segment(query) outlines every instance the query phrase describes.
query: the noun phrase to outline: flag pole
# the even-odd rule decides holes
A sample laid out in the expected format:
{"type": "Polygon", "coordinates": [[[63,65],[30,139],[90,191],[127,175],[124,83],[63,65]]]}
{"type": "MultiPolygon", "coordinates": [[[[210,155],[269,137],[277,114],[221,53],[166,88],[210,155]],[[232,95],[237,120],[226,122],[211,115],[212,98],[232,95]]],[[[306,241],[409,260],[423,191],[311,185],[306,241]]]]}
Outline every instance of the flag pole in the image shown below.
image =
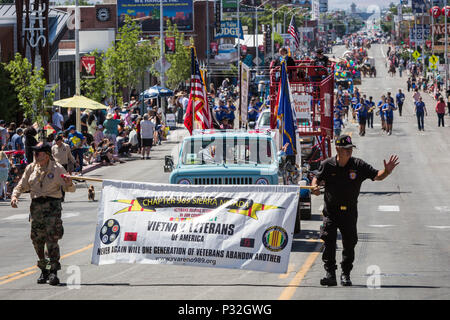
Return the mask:
{"type": "MultiPolygon", "coordinates": [[[[83,181],[101,182],[105,181],[103,180],[105,179],[92,178],[81,176],[61,175],[65,178],[71,178],[72,180],[83,181]]],[[[312,186],[300,186],[300,189],[314,189],[314,187],[312,186]]]]}
{"type": "Polygon", "coordinates": [[[64,178],[71,178],[72,180],[83,181],[103,182],[103,179],[93,178],[86,177],[84,176],[79,176],[63,175],[62,173],[61,177],[64,178]]]}
{"type": "MultiPolygon", "coordinates": [[[[190,88],[191,93],[192,91],[192,84],[193,86],[192,78],[193,78],[192,76],[195,72],[196,55],[196,51],[194,46],[191,46],[191,69],[190,88]]],[[[193,104],[192,107],[192,132],[194,131],[195,127],[195,104],[193,104]]],[[[191,134],[192,136],[192,133],[191,134]]]]}

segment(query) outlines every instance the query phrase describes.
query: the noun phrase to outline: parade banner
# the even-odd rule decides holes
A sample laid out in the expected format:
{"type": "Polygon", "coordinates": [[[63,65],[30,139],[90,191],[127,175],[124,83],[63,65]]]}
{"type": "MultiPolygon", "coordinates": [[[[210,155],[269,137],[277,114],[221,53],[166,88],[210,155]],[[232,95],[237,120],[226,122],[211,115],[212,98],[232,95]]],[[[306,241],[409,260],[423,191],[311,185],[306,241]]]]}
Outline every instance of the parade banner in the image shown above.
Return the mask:
{"type": "Polygon", "coordinates": [[[241,83],[241,87],[240,92],[241,90],[240,101],[240,116],[241,120],[244,124],[248,122],[248,105],[249,97],[250,75],[250,67],[248,67],[245,63],[241,63],[241,77],[240,81],[241,83]]]}
{"type": "Polygon", "coordinates": [[[302,120],[302,121],[306,120],[311,121],[311,114],[312,96],[308,95],[300,94],[296,93],[292,93],[292,104],[297,121],[302,120]]]}
{"type": "Polygon", "coordinates": [[[92,264],[99,265],[119,263],[162,264],[241,269],[279,273],[287,272],[299,196],[299,186],[257,185],[240,186],[184,185],[156,184],[104,180],[92,255],[92,264]]]}

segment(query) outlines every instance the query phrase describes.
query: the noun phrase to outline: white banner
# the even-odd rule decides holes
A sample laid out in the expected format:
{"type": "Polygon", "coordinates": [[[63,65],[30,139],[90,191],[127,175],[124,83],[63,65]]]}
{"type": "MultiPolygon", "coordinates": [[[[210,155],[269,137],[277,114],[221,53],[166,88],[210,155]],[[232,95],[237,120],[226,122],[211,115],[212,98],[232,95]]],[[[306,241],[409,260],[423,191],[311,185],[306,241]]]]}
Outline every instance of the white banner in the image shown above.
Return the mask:
{"type": "Polygon", "coordinates": [[[245,63],[241,63],[241,87],[240,108],[240,112],[241,120],[243,123],[247,123],[248,119],[248,98],[250,78],[250,69],[245,63]]]}
{"type": "Polygon", "coordinates": [[[104,180],[92,257],[92,263],[97,265],[119,263],[166,264],[243,269],[279,273],[287,272],[299,195],[299,186],[238,186],[170,185],[113,181],[104,180]]]}
{"type": "Polygon", "coordinates": [[[312,98],[310,95],[306,95],[302,94],[292,93],[292,105],[294,109],[295,115],[297,120],[302,119],[307,119],[311,122],[311,106],[312,98]]]}

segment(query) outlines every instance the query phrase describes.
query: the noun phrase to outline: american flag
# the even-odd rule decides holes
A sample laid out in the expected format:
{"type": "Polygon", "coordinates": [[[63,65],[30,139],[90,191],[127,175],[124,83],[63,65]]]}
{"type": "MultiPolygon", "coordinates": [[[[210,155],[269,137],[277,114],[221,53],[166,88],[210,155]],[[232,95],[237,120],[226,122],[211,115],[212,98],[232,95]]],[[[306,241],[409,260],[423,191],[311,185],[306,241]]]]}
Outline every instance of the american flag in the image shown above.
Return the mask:
{"type": "Polygon", "coordinates": [[[191,51],[191,78],[190,85],[191,89],[184,122],[185,127],[189,130],[191,136],[193,129],[210,129],[212,126],[212,117],[208,103],[206,90],[200,71],[199,66],[195,52],[195,50],[192,46],[191,51]],[[194,118],[193,114],[195,114],[195,120],[194,118]]]}
{"type": "Polygon", "coordinates": [[[298,32],[298,31],[295,20],[295,16],[293,15],[290,22],[288,29],[288,33],[294,38],[295,43],[295,47],[298,48],[300,43],[300,38],[298,32]]]}

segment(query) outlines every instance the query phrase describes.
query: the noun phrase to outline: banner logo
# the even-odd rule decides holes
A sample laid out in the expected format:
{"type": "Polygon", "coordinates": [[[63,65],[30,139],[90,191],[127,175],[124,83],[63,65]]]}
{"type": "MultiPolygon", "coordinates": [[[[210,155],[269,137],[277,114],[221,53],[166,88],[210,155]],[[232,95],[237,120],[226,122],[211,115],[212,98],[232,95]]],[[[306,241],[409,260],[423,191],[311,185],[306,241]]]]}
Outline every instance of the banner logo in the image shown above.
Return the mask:
{"type": "Polygon", "coordinates": [[[262,240],[264,245],[267,249],[271,251],[276,252],[280,251],[284,249],[288,242],[288,235],[286,231],[286,230],[281,227],[277,226],[273,226],[269,228],[264,232],[262,240]]]}
{"type": "Polygon", "coordinates": [[[115,241],[118,237],[120,233],[120,226],[117,220],[111,219],[110,219],[106,221],[101,229],[100,236],[100,238],[103,244],[109,244],[115,241]]]}

